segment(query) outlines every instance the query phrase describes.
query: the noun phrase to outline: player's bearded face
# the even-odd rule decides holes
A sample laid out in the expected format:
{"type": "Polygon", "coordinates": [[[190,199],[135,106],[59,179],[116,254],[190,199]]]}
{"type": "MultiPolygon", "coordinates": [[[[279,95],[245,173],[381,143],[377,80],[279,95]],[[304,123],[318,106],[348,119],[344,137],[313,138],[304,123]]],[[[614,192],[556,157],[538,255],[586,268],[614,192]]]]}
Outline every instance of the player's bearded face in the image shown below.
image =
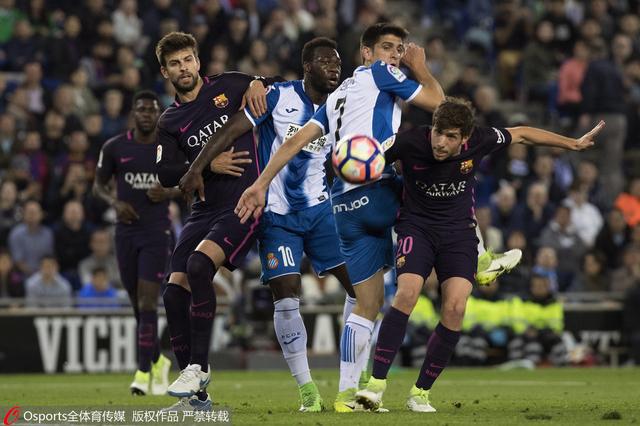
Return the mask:
{"type": "Polygon", "coordinates": [[[434,158],[439,161],[442,161],[461,152],[462,145],[468,141],[468,137],[463,138],[460,129],[453,129],[437,130],[434,126],[431,130],[431,144],[434,158]]]}
{"type": "Polygon", "coordinates": [[[163,69],[163,73],[166,78],[169,78],[174,87],[178,92],[183,93],[189,92],[195,88],[198,82],[200,64],[199,60],[193,51],[188,48],[167,56],[167,65],[163,69]]]}

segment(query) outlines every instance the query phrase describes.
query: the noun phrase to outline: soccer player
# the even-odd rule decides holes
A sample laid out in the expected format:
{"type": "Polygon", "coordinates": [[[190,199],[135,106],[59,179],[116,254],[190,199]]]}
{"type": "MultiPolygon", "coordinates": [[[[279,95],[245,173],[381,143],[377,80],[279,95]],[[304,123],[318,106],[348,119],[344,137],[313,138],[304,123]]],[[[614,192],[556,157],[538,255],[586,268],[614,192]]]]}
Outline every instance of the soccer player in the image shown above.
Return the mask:
{"type": "MultiPolygon", "coordinates": [[[[210,409],[211,401],[205,389],[211,379],[208,358],[213,323],[216,307],[216,297],[212,281],[217,270],[223,266],[233,270],[240,264],[253,243],[258,221],[240,222],[233,209],[243,190],[255,180],[258,174],[254,142],[252,132],[246,132],[233,142],[234,154],[247,153],[254,164],[237,177],[215,173],[208,168],[204,171],[204,199],[196,199],[171,257],[171,274],[163,296],[172,346],[181,370],[180,376],[168,387],[168,394],[181,398],[172,409],[210,409]]],[[[166,187],[174,187],[211,136],[220,129],[243,104],[243,95],[255,78],[243,74],[230,72],[204,78],[199,75],[200,65],[196,41],[189,33],[173,32],[163,37],[156,46],[156,53],[163,77],[170,80],[177,93],[175,103],[165,110],[158,121],[158,134],[159,144],[156,156],[161,184],[166,187]]],[[[265,98],[264,84],[257,81],[259,97],[265,98]]],[[[254,112],[258,117],[264,110],[254,112]]],[[[249,102],[253,109],[257,102],[249,102]]]]}
{"type": "MultiPolygon", "coordinates": [[[[331,144],[325,137],[321,137],[303,148],[277,175],[270,185],[267,204],[261,220],[258,242],[262,268],[262,279],[272,290],[274,302],[274,328],[286,361],[299,387],[301,402],[300,412],[317,412],[322,410],[322,400],[310,373],[306,352],[307,334],[299,309],[301,287],[300,266],[304,250],[319,276],[329,273],[337,277],[347,292],[342,318],[346,321],[355,303],[355,296],[339,246],[328,192],[324,163],[331,150],[331,144]]],[[[180,187],[186,194],[203,193],[204,187],[202,172],[210,162],[239,136],[258,126],[259,139],[258,156],[260,166],[264,167],[273,152],[309,120],[339,83],[341,63],[334,41],[323,37],[313,39],[304,45],[302,52],[304,79],[270,85],[267,95],[267,113],[257,118],[248,109],[233,116],[222,130],[215,134],[200,153],[180,182],[180,187]]]]}
{"type": "Polygon", "coordinates": [[[169,199],[181,193],[176,190],[162,188],[159,183],[155,161],[156,143],[156,125],[161,111],[157,95],[149,91],[141,91],[134,95],[132,107],[134,123],[134,128],[112,138],[103,145],[99,157],[93,189],[94,194],[104,200],[115,208],[118,220],[115,234],[116,253],[121,279],[129,295],[137,323],[138,367],[130,387],[132,393],[143,395],[149,394],[160,395],[166,392],[171,361],[160,353],[157,329],[157,303],[161,284],[164,277],[166,261],[170,251],[170,223],[168,215],[169,199]],[[111,177],[115,177],[116,194],[114,198],[110,186],[111,177]]]}
{"type": "MultiPolygon", "coordinates": [[[[308,123],[278,149],[256,182],[244,193],[235,210],[243,221],[259,217],[265,203],[265,194],[271,181],[292,158],[310,142],[327,133],[334,143],[347,134],[365,134],[382,141],[393,135],[399,127],[401,115],[400,101],[404,100],[431,112],[444,98],[442,88],[426,67],[424,50],[412,44],[405,45],[407,30],[392,24],[383,23],[370,26],[362,35],[360,50],[364,63],[329,96],[326,102],[308,123]],[[410,68],[417,81],[411,80],[398,68],[401,60],[410,68]]],[[[374,321],[383,303],[384,291],[383,279],[384,269],[393,266],[391,230],[399,204],[392,172],[389,166],[381,180],[364,185],[350,185],[336,178],[331,191],[332,205],[359,206],[336,210],[335,218],[342,253],[347,263],[348,272],[356,294],[356,305],[347,321],[342,335],[339,392],[333,407],[339,412],[350,412],[356,409],[355,396],[359,379],[368,357],[370,341],[374,326],[374,321]]]]}
{"type": "Polygon", "coordinates": [[[428,341],[426,355],[417,381],[410,391],[406,406],[413,412],[435,412],[429,401],[429,390],[448,363],[459,338],[467,299],[472,289],[477,260],[476,222],[473,214],[475,171],[484,156],[512,144],[544,145],[578,151],[588,148],[594,144],[594,139],[604,126],[602,121],[588,133],[577,140],[532,127],[497,128],[474,127],[474,114],[469,102],[454,98],[447,98],[436,110],[433,117],[433,127],[424,126],[401,133],[385,143],[387,162],[401,161],[404,192],[403,203],[395,228],[398,238],[396,264],[398,289],[391,307],[384,317],[376,344],[372,376],[365,388],[356,394],[358,402],[371,410],[379,406],[386,386],[386,376],[404,337],[408,319],[415,305],[425,281],[434,267],[440,284],[442,296],[441,320],[428,341]]]}

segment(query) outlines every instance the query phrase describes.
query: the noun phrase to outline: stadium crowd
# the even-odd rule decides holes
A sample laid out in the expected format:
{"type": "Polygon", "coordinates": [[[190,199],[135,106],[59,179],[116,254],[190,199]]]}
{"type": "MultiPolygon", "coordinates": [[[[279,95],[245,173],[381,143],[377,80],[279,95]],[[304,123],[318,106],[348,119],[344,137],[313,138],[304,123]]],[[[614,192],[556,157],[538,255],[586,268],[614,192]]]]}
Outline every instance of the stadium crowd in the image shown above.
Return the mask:
{"type": "MultiPolygon", "coordinates": [[[[359,64],[358,45],[361,30],[378,21],[395,20],[410,30],[413,39],[425,46],[428,64],[447,94],[469,98],[476,107],[478,124],[490,126],[536,125],[579,134],[603,118],[607,124],[595,149],[579,157],[557,150],[534,150],[517,144],[481,165],[476,214],[487,246],[496,252],[519,247],[525,253],[521,264],[488,290],[478,290],[478,300],[502,300],[513,294],[526,300],[542,298],[546,304],[567,292],[601,292],[604,298],[626,300],[628,332],[640,342],[640,322],[634,316],[640,301],[640,24],[640,3],[636,0],[421,0],[119,0],[0,0],[0,294],[1,306],[18,306],[24,297],[28,306],[72,306],[74,298],[116,297],[121,288],[113,248],[114,210],[90,194],[98,155],[103,142],[131,126],[129,115],[133,93],[144,88],[159,92],[165,108],[174,100],[173,88],[161,78],[154,50],[157,41],[170,31],[189,31],[199,41],[203,75],[238,70],[253,75],[301,77],[300,50],[305,41],[323,35],[338,40],[344,78],[359,64]],[[530,289],[545,287],[542,297],[530,289]]],[[[336,300],[331,293],[341,291],[337,284],[307,275],[303,286],[306,303],[329,303],[336,300]]],[[[255,277],[257,257],[244,270],[218,285],[241,308],[247,299],[246,277],[255,277]]],[[[171,211],[174,235],[178,235],[188,208],[184,203],[172,202],[171,211]]],[[[402,128],[430,122],[428,114],[407,107],[402,128]]],[[[92,306],[78,299],[76,306],[92,306]]]]}

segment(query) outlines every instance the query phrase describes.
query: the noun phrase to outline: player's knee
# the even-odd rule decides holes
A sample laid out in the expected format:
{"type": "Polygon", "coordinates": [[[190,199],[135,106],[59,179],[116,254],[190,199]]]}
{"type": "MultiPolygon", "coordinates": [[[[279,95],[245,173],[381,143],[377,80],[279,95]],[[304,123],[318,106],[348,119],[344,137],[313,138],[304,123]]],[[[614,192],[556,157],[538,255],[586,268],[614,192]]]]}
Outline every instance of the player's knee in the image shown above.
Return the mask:
{"type": "MultiPolygon", "coordinates": [[[[157,308],[157,298],[149,295],[140,295],[138,301],[138,309],[141,311],[155,311],[157,308]]],[[[163,300],[164,298],[164,293],[163,295],[163,300]]]]}
{"type": "Polygon", "coordinates": [[[273,300],[276,301],[288,298],[299,298],[301,290],[300,275],[287,275],[285,276],[276,278],[269,281],[268,284],[272,292],[273,300]]]}
{"type": "Polygon", "coordinates": [[[420,289],[416,288],[408,287],[399,287],[397,292],[395,296],[393,306],[405,312],[409,312],[413,310],[420,294],[420,289]]]}
{"type": "Polygon", "coordinates": [[[194,251],[189,257],[187,263],[187,275],[190,282],[194,280],[200,280],[204,279],[210,281],[212,280],[216,270],[214,263],[209,256],[199,251],[194,251]]]}
{"type": "Polygon", "coordinates": [[[465,310],[466,306],[466,299],[462,299],[458,300],[453,300],[443,303],[442,310],[442,317],[448,320],[449,323],[461,323],[464,317],[465,310]]]}

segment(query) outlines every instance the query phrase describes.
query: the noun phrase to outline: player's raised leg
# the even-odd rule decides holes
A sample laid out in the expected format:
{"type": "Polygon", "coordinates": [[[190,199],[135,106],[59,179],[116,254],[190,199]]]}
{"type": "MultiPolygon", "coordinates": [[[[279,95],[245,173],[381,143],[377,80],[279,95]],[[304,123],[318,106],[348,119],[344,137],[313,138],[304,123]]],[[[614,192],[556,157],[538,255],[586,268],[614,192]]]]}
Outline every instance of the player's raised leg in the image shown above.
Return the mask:
{"type": "Polygon", "coordinates": [[[497,279],[501,275],[510,271],[519,263],[522,257],[522,251],[519,249],[513,249],[503,253],[495,253],[491,250],[485,248],[483,237],[478,226],[476,226],[476,235],[479,241],[477,246],[478,250],[478,266],[476,276],[476,282],[480,285],[488,285],[497,279]]]}

